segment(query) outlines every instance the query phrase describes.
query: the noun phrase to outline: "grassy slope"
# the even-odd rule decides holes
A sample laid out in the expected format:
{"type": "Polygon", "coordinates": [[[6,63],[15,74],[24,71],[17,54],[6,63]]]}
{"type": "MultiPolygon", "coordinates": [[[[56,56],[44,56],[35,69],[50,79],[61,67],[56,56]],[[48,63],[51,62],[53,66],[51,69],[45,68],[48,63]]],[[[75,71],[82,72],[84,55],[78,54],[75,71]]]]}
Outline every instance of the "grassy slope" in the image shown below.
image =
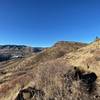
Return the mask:
{"type": "MultiPolygon", "coordinates": [[[[0,66],[3,66],[3,70],[7,72],[8,73],[4,74],[3,79],[5,79],[4,83],[2,85],[1,83],[0,91],[1,95],[3,93],[2,97],[4,94],[5,96],[2,100],[12,100],[10,99],[15,98],[17,93],[18,93],[19,89],[25,87],[35,84],[36,87],[44,90],[46,94],[45,99],[48,100],[49,97],[55,97],[58,99],[56,100],[61,100],[61,98],[62,96],[61,95],[63,94],[58,95],[58,92],[64,88],[63,85],[63,81],[62,76],[69,70],[67,69],[73,68],[72,66],[67,63],[68,62],[73,65],[78,65],[77,62],[81,64],[81,60],[85,60],[86,58],[82,57],[84,58],[81,59],[77,57],[76,56],[76,55],[80,55],[83,56],[84,52],[90,52],[90,47],[96,48],[94,46],[94,44],[88,45],[90,46],[83,47],[86,44],[74,43],[62,42],[55,45],[51,48],[45,49],[42,53],[34,55],[34,54],[30,57],[22,59],[19,59],[14,61],[10,61],[0,66]],[[73,58],[69,59],[67,57],[71,58],[70,57],[70,55],[73,56],[73,58]],[[12,95],[12,93],[14,94],[16,95],[12,95]],[[61,96],[60,98],[58,96],[61,96]],[[6,98],[10,97],[9,98],[9,99],[6,98]],[[75,59],[74,56],[76,57],[75,59]],[[82,46],[83,48],[81,48],[82,46]],[[79,49],[80,48],[82,49],[79,49]],[[57,95],[54,95],[55,94],[57,95]]],[[[62,99],[64,99],[67,98],[66,96],[62,99]]],[[[91,57],[89,54],[88,57],[91,57]]]]}

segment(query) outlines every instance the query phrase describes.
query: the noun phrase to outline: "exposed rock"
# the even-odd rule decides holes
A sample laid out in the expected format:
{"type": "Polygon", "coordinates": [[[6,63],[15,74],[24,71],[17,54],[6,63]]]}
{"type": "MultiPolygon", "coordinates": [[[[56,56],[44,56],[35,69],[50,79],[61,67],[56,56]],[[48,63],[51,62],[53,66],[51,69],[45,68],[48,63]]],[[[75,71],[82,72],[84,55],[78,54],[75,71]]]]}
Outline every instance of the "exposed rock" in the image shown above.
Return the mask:
{"type": "MultiPolygon", "coordinates": [[[[15,100],[30,100],[34,97],[35,98],[39,97],[41,100],[43,100],[44,92],[41,90],[37,89],[34,87],[35,88],[29,87],[28,88],[20,90],[18,94],[18,95],[15,100]]],[[[39,99],[34,99],[37,100],[39,99]]]]}
{"type": "Polygon", "coordinates": [[[74,94],[73,88],[75,88],[76,93],[79,94],[78,97],[73,98],[76,100],[79,98],[79,100],[81,99],[83,100],[87,99],[85,100],[95,100],[92,98],[96,97],[94,98],[99,98],[100,100],[100,97],[95,95],[98,93],[96,92],[97,90],[96,91],[97,85],[96,87],[97,82],[96,84],[97,75],[93,72],[87,72],[82,70],[82,71],[78,68],[74,67],[74,70],[69,70],[64,76],[65,84],[66,92],[68,92],[68,95],[72,96],[72,99],[74,94]],[[89,99],[90,94],[91,96],[89,99]]]}
{"type": "Polygon", "coordinates": [[[83,74],[81,75],[81,79],[84,83],[89,84],[94,83],[96,80],[97,79],[97,75],[93,72],[85,74],[83,74]]]}

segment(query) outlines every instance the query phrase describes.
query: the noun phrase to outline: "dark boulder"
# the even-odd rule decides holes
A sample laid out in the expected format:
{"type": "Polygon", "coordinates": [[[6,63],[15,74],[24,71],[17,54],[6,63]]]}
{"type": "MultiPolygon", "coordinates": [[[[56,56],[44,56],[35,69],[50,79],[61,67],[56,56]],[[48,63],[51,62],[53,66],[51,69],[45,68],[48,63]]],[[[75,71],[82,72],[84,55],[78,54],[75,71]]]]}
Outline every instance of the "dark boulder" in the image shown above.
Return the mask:
{"type": "MultiPolygon", "coordinates": [[[[15,100],[31,100],[32,98],[32,97],[36,96],[42,98],[44,96],[44,92],[41,90],[34,88],[36,87],[31,88],[33,87],[28,87],[28,88],[20,90],[18,95],[17,96],[15,100]]],[[[42,100],[42,99],[41,98],[41,100],[42,100]]]]}
{"type": "Polygon", "coordinates": [[[84,83],[89,84],[91,84],[95,82],[97,78],[97,76],[93,71],[92,73],[84,74],[81,75],[81,79],[84,83]]]}

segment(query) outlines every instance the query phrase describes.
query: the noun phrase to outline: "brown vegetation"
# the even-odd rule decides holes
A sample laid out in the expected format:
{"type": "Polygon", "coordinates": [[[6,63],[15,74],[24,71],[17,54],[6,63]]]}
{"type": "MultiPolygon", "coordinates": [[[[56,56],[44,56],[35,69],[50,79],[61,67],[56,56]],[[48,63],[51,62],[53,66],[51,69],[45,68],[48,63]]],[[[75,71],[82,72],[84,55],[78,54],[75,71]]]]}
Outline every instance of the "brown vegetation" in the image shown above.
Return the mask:
{"type": "Polygon", "coordinates": [[[0,84],[0,100],[100,100],[100,74],[99,72],[100,68],[97,66],[100,66],[100,62],[99,59],[100,53],[99,51],[100,47],[99,43],[100,41],[98,40],[88,45],[79,43],[76,43],[72,42],[72,43],[63,41],[56,43],[53,47],[44,49],[41,53],[33,54],[30,56],[23,58],[10,60],[10,61],[0,63],[0,84]]]}

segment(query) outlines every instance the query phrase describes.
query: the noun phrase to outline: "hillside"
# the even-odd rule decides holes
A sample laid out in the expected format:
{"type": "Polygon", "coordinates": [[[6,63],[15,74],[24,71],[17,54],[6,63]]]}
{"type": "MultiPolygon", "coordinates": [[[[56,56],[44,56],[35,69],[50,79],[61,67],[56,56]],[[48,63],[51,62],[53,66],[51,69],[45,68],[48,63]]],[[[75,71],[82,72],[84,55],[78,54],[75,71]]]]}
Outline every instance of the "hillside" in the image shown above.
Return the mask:
{"type": "Polygon", "coordinates": [[[52,47],[44,49],[43,51],[34,57],[33,57],[32,61],[33,59],[33,63],[38,62],[36,63],[42,62],[46,62],[44,61],[56,59],[62,57],[67,53],[74,51],[75,51],[80,48],[85,46],[88,44],[76,42],[61,41],[60,41],[56,43],[52,46],[52,47]]]}
{"type": "Polygon", "coordinates": [[[100,68],[97,66],[100,66],[100,40],[96,40],[98,41],[95,41],[89,44],[88,46],[81,48],[75,52],[72,52],[68,54],[67,53],[63,59],[69,60],[68,61],[71,65],[75,65],[81,67],[83,67],[81,68],[89,71],[93,71],[97,73],[99,75],[100,75],[99,70],[100,72],[100,68]]]}
{"type": "Polygon", "coordinates": [[[0,100],[100,100],[100,73],[99,74],[100,67],[99,69],[100,63],[100,58],[99,60],[100,53],[99,48],[100,50],[100,40],[98,39],[99,40],[93,42],[89,44],[80,43],[76,42],[61,41],[56,43],[52,47],[44,49],[43,51],[34,55],[32,52],[31,56],[18,59],[14,59],[6,62],[5,61],[0,63],[0,100]]]}

